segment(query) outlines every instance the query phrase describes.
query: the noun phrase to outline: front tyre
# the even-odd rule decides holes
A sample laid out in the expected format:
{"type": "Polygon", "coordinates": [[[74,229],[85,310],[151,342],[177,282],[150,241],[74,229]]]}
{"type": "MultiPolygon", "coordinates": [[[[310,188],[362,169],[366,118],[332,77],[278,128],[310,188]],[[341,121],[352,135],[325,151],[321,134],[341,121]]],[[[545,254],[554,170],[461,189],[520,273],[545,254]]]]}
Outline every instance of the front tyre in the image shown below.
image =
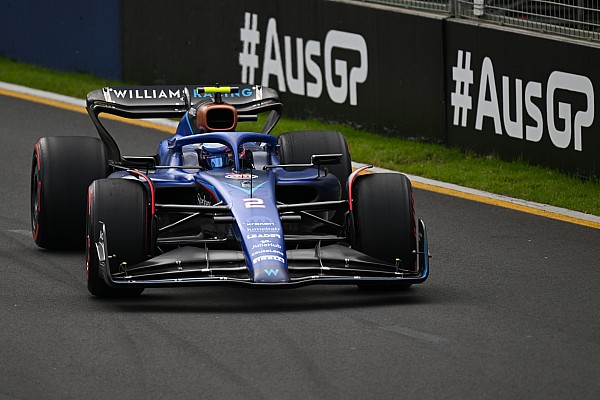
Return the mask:
{"type": "Polygon", "coordinates": [[[145,288],[114,288],[108,285],[103,278],[104,271],[101,270],[96,245],[100,240],[100,236],[104,225],[106,232],[107,255],[115,256],[107,260],[110,264],[111,273],[118,272],[120,264],[126,263],[129,267],[148,259],[149,237],[149,223],[150,219],[148,207],[147,192],[144,186],[139,182],[123,179],[101,179],[93,182],[89,187],[88,202],[86,260],[87,267],[86,272],[88,289],[91,294],[98,297],[133,297],[141,294],[145,288]]]}
{"type": "MultiPolygon", "coordinates": [[[[405,175],[393,173],[378,173],[358,176],[353,185],[353,224],[352,247],[370,256],[377,258],[390,264],[400,263],[400,269],[412,271],[417,271],[417,239],[416,216],[414,209],[414,202],[411,182],[405,175]]],[[[389,284],[373,284],[363,283],[358,286],[362,288],[386,287],[408,288],[410,284],[397,282],[389,284]]]]}

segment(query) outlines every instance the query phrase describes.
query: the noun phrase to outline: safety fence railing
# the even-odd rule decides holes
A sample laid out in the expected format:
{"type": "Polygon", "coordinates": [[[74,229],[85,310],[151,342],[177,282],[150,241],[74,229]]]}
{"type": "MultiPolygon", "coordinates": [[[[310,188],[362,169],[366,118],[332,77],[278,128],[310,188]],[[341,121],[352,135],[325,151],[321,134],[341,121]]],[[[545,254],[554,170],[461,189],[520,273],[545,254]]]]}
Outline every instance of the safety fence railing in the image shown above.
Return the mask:
{"type": "Polygon", "coordinates": [[[387,4],[409,8],[447,13],[454,17],[498,24],[546,33],[566,36],[593,41],[600,41],[600,0],[420,0],[362,0],[367,2],[387,4]]]}
{"type": "Polygon", "coordinates": [[[407,8],[424,10],[427,11],[446,12],[450,12],[453,0],[360,0],[362,1],[372,3],[386,4],[396,6],[407,8]]]}
{"type": "Polygon", "coordinates": [[[574,37],[589,40],[600,40],[600,0],[458,0],[455,10],[456,17],[473,19],[498,23],[507,26],[511,26],[525,29],[574,37]]]}

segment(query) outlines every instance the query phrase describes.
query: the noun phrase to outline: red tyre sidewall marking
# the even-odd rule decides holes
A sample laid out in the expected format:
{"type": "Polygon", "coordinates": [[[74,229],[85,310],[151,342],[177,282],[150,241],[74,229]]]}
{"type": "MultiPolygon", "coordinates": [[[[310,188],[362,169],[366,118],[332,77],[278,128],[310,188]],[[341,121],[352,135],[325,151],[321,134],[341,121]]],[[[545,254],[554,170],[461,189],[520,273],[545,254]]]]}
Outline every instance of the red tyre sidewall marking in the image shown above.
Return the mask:
{"type": "Polygon", "coordinates": [[[151,199],[151,209],[150,207],[151,214],[150,218],[146,218],[145,225],[145,233],[146,231],[145,240],[145,244],[146,250],[148,253],[150,247],[149,240],[149,236],[152,232],[149,232],[149,228],[148,224],[151,217],[154,220],[155,210],[155,189],[153,183],[149,177],[143,173],[133,170],[129,170],[128,172],[136,176],[141,178],[147,182],[149,186],[151,199]]]}
{"type": "Polygon", "coordinates": [[[138,171],[130,170],[128,172],[139,177],[140,177],[145,180],[148,184],[150,189],[151,199],[151,214],[155,216],[155,191],[154,186],[152,182],[148,176],[138,171]]]}
{"type": "Polygon", "coordinates": [[[348,192],[349,210],[353,212],[353,185],[354,181],[359,174],[363,171],[374,166],[370,165],[367,165],[360,168],[354,171],[348,178],[348,192]]]}
{"type": "Polygon", "coordinates": [[[38,180],[37,185],[37,219],[35,220],[34,241],[38,242],[40,227],[39,223],[41,210],[41,192],[42,188],[41,171],[41,164],[39,152],[39,141],[35,146],[34,154],[36,159],[38,180]]]}
{"type": "MultiPolygon", "coordinates": [[[[91,238],[88,230],[87,234],[86,261],[86,281],[89,282],[90,267],[91,249],[91,238]]],[[[91,225],[91,205],[93,197],[92,186],[88,187],[88,202],[87,209],[88,225],[91,225]]]]}

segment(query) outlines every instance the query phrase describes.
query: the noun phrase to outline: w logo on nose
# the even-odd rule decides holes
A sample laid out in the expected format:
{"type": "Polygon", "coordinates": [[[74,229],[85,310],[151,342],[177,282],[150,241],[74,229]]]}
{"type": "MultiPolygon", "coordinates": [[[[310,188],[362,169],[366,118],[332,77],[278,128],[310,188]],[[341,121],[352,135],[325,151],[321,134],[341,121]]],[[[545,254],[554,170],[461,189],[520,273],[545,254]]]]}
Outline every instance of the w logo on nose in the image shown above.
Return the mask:
{"type": "Polygon", "coordinates": [[[279,269],[265,269],[264,272],[269,276],[277,276],[279,271],[279,269]]]}

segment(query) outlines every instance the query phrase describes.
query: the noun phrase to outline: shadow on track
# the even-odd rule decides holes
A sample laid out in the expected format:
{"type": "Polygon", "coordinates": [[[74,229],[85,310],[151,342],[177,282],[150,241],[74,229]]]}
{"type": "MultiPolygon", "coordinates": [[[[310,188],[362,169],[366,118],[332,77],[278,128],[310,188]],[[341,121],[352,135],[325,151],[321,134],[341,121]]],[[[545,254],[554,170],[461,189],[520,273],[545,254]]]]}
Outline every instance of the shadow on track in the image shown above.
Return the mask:
{"type": "Polygon", "coordinates": [[[417,287],[402,291],[383,291],[371,292],[360,290],[353,286],[323,286],[321,287],[311,287],[288,290],[259,290],[243,288],[193,288],[167,289],[170,293],[162,289],[147,289],[141,297],[133,299],[101,299],[90,297],[89,301],[99,308],[117,309],[123,312],[161,313],[270,313],[346,309],[383,306],[405,306],[435,303],[435,298],[445,298],[430,292],[430,288],[421,288],[417,287]]]}

